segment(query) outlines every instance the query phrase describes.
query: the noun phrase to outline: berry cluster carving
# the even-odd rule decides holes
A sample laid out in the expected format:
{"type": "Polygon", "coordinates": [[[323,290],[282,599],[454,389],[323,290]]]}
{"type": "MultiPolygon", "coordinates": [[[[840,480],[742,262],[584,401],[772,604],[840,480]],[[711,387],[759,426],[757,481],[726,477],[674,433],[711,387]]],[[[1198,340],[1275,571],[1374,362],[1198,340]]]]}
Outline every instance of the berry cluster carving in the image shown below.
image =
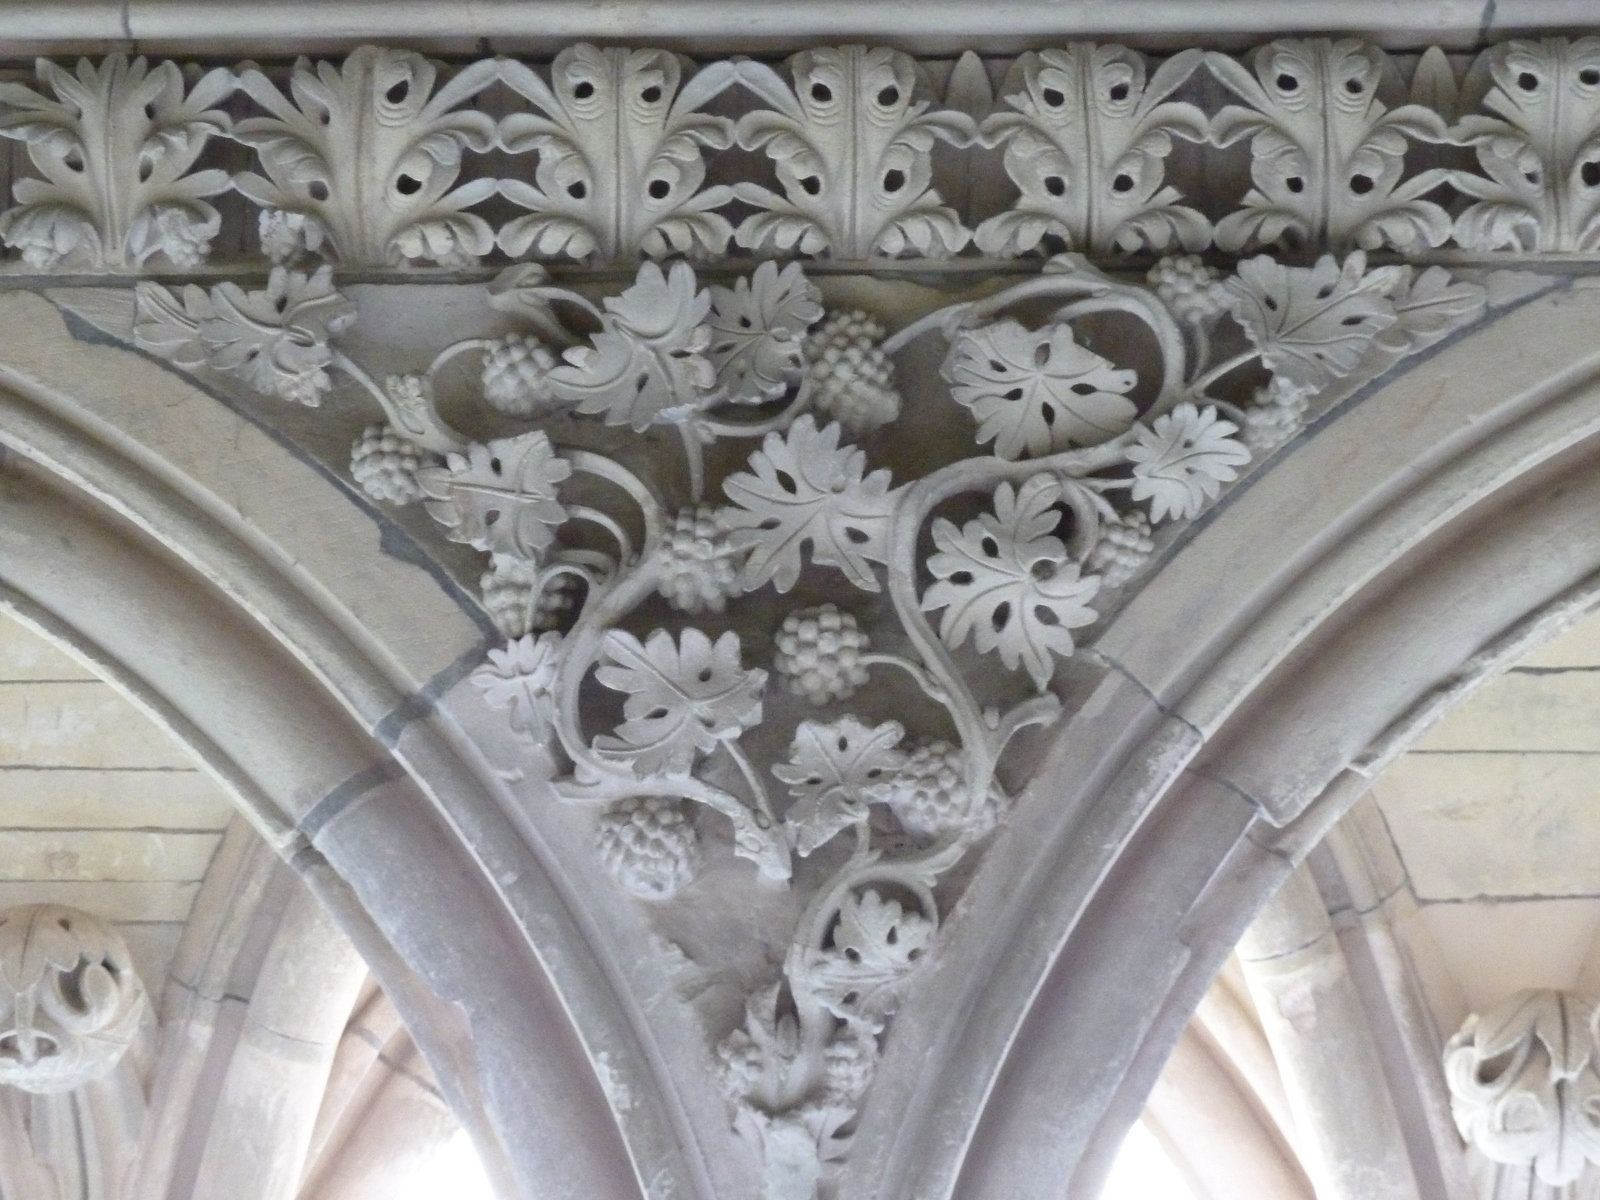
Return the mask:
{"type": "Polygon", "coordinates": [[[804,1200],[847,1151],[856,1112],[898,1001],[937,942],[942,916],[935,890],[1005,819],[1002,763],[1019,732],[1058,720],[1060,670],[1136,583],[1171,530],[1199,515],[1258,460],[1296,433],[1315,403],[1476,316],[1485,293],[1437,268],[1373,267],[1356,251],[1304,267],[1251,257],[1226,278],[1193,255],[1162,258],[1141,282],[1110,276],[1073,253],[987,296],[939,308],[890,334],[871,313],[828,309],[801,264],[762,262],[746,276],[707,287],[687,262],[640,264],[631,284],[597,302],[528,263],[509,266],[481,295],[517,328],[445,347],[424,373],[376,378],[339,345],[359,313],[328,272],[276,268],[263,289],[138,284],[137,341],[182,367],[308,405],[345,386],[384,414],[352,446],[350,478],[379,504],[420,504],[443,536],[483,555],[482,604],[504,635],[471,680],[522,747],[518,771],[543,779],[545,802],[591,809],[596,867],[641,901],[666,906],[691,895],[708,857],[707,830],[769,884],[797,880],[801,861],[827,864],[808,892],[778,979],[750,994],[743,1025],[716,1040],[736,1126],[765,1156],[768,1200],[804,1200]],[[916,396],[923,415],[969,431],[968,449],[907,479],[872,459],[909,401],[896,390],[896,359],[912,344],[942,345],[945,396],[916,396]],[[463,363],[495,436],[472,438],[451,427],[435,401],[447,371],[459,382],[463,363]],[[1154,354],[1119,362],[1087,345],[1084,322],[1123,321],[1154,354]],[[770,640],[755,636],[759,606],[776,613],[770,640]],[[821,604],[790,600],[822,588],[834,598],[821,604]]]}

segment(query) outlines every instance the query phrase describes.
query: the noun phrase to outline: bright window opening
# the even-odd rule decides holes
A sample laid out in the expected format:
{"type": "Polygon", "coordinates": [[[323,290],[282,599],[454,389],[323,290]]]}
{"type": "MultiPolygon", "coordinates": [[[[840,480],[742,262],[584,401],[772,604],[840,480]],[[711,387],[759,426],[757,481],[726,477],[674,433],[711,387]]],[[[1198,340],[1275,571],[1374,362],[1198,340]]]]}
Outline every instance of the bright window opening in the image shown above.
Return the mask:
{"type": "Polygon", "coordinates": [[[491,1185],[468,1135],[463,1129],[458,1131],[439,1146],[436,1153],[426,1158],[419,1164],[396,1194],[393,1200],[437,1200],[441,1197],[448,1197],[452,1200],[496,1200],[491,1185]]]}
{"type": "Polygon", "coordinates": [[[1140,1122],[1133,1126],[1123,1142],[1100,1200],[1195,1200],[1194,1193],[1155,1136],[1140,1122]]]}

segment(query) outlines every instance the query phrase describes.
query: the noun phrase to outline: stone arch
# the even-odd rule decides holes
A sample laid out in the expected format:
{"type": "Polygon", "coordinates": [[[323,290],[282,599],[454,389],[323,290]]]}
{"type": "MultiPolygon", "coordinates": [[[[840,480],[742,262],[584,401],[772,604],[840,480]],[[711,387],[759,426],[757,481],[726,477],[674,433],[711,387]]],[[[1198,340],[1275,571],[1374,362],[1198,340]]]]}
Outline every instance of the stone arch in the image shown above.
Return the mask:
{"type": "Polygon", "coordinates": [[[903,1010],[883,1074],[896,1088],[876,1093],[845,1196],[952,1195],[968,1198],[1069,1195],[1091,1198],[1191,1010],[1253,914],[1387,761],[1473,685],[1595,604],[1600,551],[1591,516],[1600,497],[1598,358],[1588,332],[1600,307],[1588,289],[1560,290],[1510,311],[1343,403],[1206,516],[1095,644],[1112,670],[1056,735],[1051,758],[965,896],[960,933],[903,1010]]]}
{"type": "MultiPolygon", "coordinates": [[[[1107,672],[1063,725],[1013,824],[984,858],[943,954],[901,1011],[843,1188],[845,1197],[1048,1195],[1067,1177],[1085,1197],[1202,988],[1248,918],[1389,752],[1499,660],[1588,606],[1600,543],[1589,516],[1599,495],[1594,290],[1565,287],[1517,305],[1344,403],[1199,522],[1097,639],[1107,672]]],[[[339,918],[395,998],[464,1117],[522,1193],[623,1197],[639,1192],[630,1167],[689,1196],[739,1195],[738,1165],[707,1165],[722,1115],[669,1068],[618,976],[616,940],[646,936],[621,906],[561,875],[537,829],[514,824],[500,788],[448,699],[484,646],[485,629],[445,578],[403,558],[406,534],[238,412],[132,352],[76,340],[46,300],[14,292],[0,306],[15,341],[0,363],[0,440],[8,449],[0,514],[0,596],[9,609],[88,659],[205,760],[339,918]]]]}

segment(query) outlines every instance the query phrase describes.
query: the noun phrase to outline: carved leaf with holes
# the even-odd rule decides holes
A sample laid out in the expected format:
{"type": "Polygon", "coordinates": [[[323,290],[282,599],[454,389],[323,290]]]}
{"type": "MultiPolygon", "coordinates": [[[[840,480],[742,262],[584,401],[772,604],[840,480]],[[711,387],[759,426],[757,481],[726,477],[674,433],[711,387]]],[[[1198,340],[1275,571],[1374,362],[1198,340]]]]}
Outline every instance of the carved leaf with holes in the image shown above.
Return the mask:
{"type": "Polygon", "coordinates": [[[513,731],[534,742],[544,742],[549,734],[555,711],[553,691],[559,666],[562,635],[554,631],[528,635],[513,640],[503,649],[489,649],[486,663],[473,671],[471,681],[482,694],[485,703],[495,710],[509,710],[509,724],[513,731]]]}
{"type": "Polygon", "coordinates": [[[788,59],[793,89],[767,66],[751,62],[739,64],[740,81],[773,108],[745,114],[736,127],[740,147],[765,151],[774,161],[784,196],[747,181],[735,186],[736,197],[763,210],[744,219],[736,234],[739,245],[769,252],[827,253],[836,258],[858,259],[911,252],[924,257],[944,257],[962,249],[970,236],[955,211],[944,205],[931,186],[931,150],[936,139],[964,147],[977,135],[973,120],[964,113],[948,110],[929,111],[929,101],[913,101],[918,66],[910,56],[892,49],[849,46],[807,50],[788,59]]]}
{"type": "Polygon", "coordinates": [[[556,500],[557,486],[571,475],[571,464],[556,455],[547,435],[540,430],[513,437],[468,445],[466,454],[449,453],[444,466],[419,469],[417,479],[428,499],[425,506],[430,515],[445,528],[447,538],[486,551],[535,561],[554,539],[554,529],[567,519],[566,509],[556,500]]]}
{"type": "Polygon", "coordinates": [[[1286,267],[1263,255],[1239,263],[1237,274],[1224,283],[1236,317],[1272,372],[1300,385],[1317,389],[1355,369],[1379,335],[1398,320],[1390,295],[1404,282],[1403,270],[1397,266],[1366,270],[1364,253],[1352,252],[1341,265],[1331,256],[1324,256],[1311,268],[1286,267]]]}
{"type": "Polygon", "coordinates": [[[1481,316],[1487,305],[1487,291],[1479,284],[1454,280],[1443,267],[1431,266],[1416,274],[1412,267],[1403,268],[1402,278],[1390,298],[1395,308],[1396,322],[1377,336],[1378,344],[1400,353],[1413,353],[1436,343],[1455,330],[1481,316]]]}
{"type": "Polygon", "coordinates": [[[1510,41],[1483,52],[1470,77],[1484,107],[1499,115],[1467,114],[1451,131],[1453,141],[1476,147],[1478,163],[1488,178],[1465,172],[1452,172],[1451,183],[1476,200],[1455,221],[1455,237],[1466,249],[1591,252],[1600,247],[1600,38],[1588,37],[1574,40],[1510,41]]]}
{"type": "Polygon", "coordinates": [[[904,727],[892,720],[870,728],[852,715],[828,724],[804,720],[797,729],[790,752],[790,762],[772,767],[774,775],[787,785],[795,802],[784,819],[796,852],[805,857],[844,830],[867,819],[871,789],[879,786],[904,764],[907,756],[896,748],[904,737],[904,727]]]}
{"type": "Polygon", "coordinates": [[[1164,164],[1176,137],[1203,143],[1208,137],[1207,117],[1191,104],[1167,101],[1202,62],[1202,52],[1189,49],[1166,60],[1147,83],[1144,57],[1122,46],[1083,44],[1022,55],[1013,66],[1001,91],[1016,112],[993,114],[982,124],[985,145],[1005,145],[1005,169],[1022,193],[1011,210],[984,221],[974,239],[984,253],[1011,256],[1035,250],[1046,235],[1059,236],[1070,250],[1099,254],[1120,250],[1203,249],[1210,241],[1210,223],[1200,212],[1177,203],[1181,193],[1165,183],[1164,164]]]}
{"type": "Polygon", "coordinates": [[[832,947],[806,953],[802,985],[836,1017],[863,1024],[876,1032],[898,1005],[897,987],[920,961],[935,931],[934,922],[917,912],[906,912],[898,900],[884,898],[871,888],[845,899],[832,934],[832,947]]]}
{"type": "Polygon", "coordinates": [[[799,263],[791,263],[780,272],[774,262],[763,262],[749,279],[740,277],[732,290],[716,286],[710,288],[711,303],[709,356],[717,371],[719,387],[732,402],[755,403],[781,397],[803,368],[803,344],[807,330],[824,314],[819,291],[805,276],[799,263]]]}
{"type": "Polygon", "coordinates": [[[731,201],[734,192],[723,184],[704,189],[703,148],[724,149],[732,143],[732,121],[695,111],[735,81],[738,68],[731,62],[712,63],[683,81],[687,60],[664,50],[606,48],[580,44],[561,51],[552,65],[549,85],[536,71],[516,61],[504,64],[504,81],[534,104],[542,115],[515,112],[501,121],[500,142],[510,153],[538,152],[533,184],[519,178],[500,181],[502,195],[531,212],[504,225],[498,242],[507,253],[614,260],[681,252],[720,255],[734,231],[726,219],[713,210],[731,201]]]}
{"type": "Polygon", "coordinates": [[[1071,328],[1062,322],[1034,332],[1014,321],[1008,320],[961,333],[953,344],[941,372],[957,402],[970,409],[978,423],[977,442],[994,442],[996,456],[1009,460],[1046,454],[1072,446],[1098,444],[1126,431],[1137,414],[1137,406],[1123,395],[1137,383],[1135,371],[1116,369],[1108,360],[1075,343],[1071,328]]]}
{"type": "Polygon", "coordinates": [[[43,178],[18,180],[13,191],[19,204],[0,215],[0,239],[19,251],[29,265],[49,270],[66,261],[91,268],[137,268],[159,255],[178,269],[201,265],[220,226],[219,212],[205,200],[229,189],[229,175],[220,169],[188,173],[210,138],[228,131],[229,116],[215,107],[234,91],[233,75],[221,67],[199,78],[186,95],[182,71],[170,60],[150,69],[145,59],[116,54],[95,65],[82,58],[73,73],[41,58],[36,74],[56,98],[51,100],[19,82],[0,82],[0,135],[27,143],[29,159],[43,178]]]}
{"type": "Polygon", "coordinates": [[[1237,469],[1250,461],[1251,451],[1233,437],[1239,427],[1219,418],[1214,408],[1199,409],[1185,402],[1140,430],[1138,440],[1125,452],[1133,467],[1134,483],[1130,494],[1135,501],[1149,501],[1152,521],[1193,518],[1220,493],[1221,485],[1237,478],[1237,469]]]}
{"type": "Polygon", "coordinates": [[[994,514],[984,514],[960,528],[942,517],[931,528],[938,551],[928,559],[927,568],[937,581],[922,596],[924,611],[943,610],[938,633],[947,646],[956,650],[971,634],[979,653],[998,652],[1009,670],[1024,666],[1041,692],[1055,671],[1054,654],[1069,657],[1075,646],[1070,630],[1091,624],[1098,616],[1088,603],[1100,588],[1099,576],[1080,577],[1079,567],[1053,532],[1061,517],[1054,507],[1062,498],[1061,483],[1049,475],[1037,475],[1024,482],[1018,490],[1003,482],[994,494],[994,514]]]}
{"type": "Polygon", "coordinates": [[[639,776],[690,772],[698,753],[706,753],[761,721],[765,670],[741,668],[739,635],[726,631],[713,643],[700,629],[686,628],[677,643],[666,630],[655,630],[644,643],[625,631],[611,630],[605,635],[606,664],[596,669],[596,677],[603,685],[627,694],[616,736],[596,738],[595,749],[606,757],[628,762],[639,776]]]}
{"type": "Polygon", "coordinates": [[[326,266],[310,276],[280,267],[273,269],[265,289],[247,292],[234,283],[224,282],[206,292],[195,285],[185,286],[181,303],[163,286],[145,281],[136,288],[136,343],[187,369],[204,364],[237,377],[258,392],[315,407],[332,386],[326,369],[334,358],[329,339],[348,328],[357,317],[356,305],[333,288],[331,272],[326,266]]]}
{"type": "Polygon", "coordinates": [[[499,63],[485,60],[465,67],[434,91],[439,70],[433,62],[414,52],[368,46],[354,50],[341,67],[299,59],[290,80],[290,100],[262,72],[252,67],[241,72],[238,86],[271,115],[239,121],[232,136],[256,149],[265,177],[247,172],[234,177],[236,188],[265,209],[313,217],[326,235],[322,245],[346,265],[382,266],[418,259],[449,265],[468,265],[493,248],[493,232],[483,218],[463,210],[495,194],[495,181],[478,178],[451,190],[461,172],[463,149],[484,153],[495,146],[495,123],[486,113],[459,108],[498,78],[499,63]]]}
{"type": "Polygon", "coordinates": [[[547,381],[553,395],[587,414],[604,414],[607,424],[627,424],[640,433],[655,423],[681,423],[706,406],[716,382],[716,369],[705,355],[712,331],[703,324],[711,303],[707,291],[697,291],[693,270],[680,261],[666,274],[654,263],[641,264],[635,284],[618,296],[606,298],[601,330],[592,337],[592,346],[573,347],[564,352],[565,361],[548,372],[547,381]]]}
{"type": "Polygon", "coordinates": [[[736,473],[724,481],[724,491],[736,507],[723,510],[736,548],[750,547],[741,583],[747,592],[771,580],[779,592],[789,591],[800,577],[805,546],[809,545],[812,564],[838,567],[857,587],[874,592],[881,589],[869,563],[887,561],[888,528],[897,495],[889,490],[890,473],[883,469],[866,475],[866,454],[857,448],[840,445],[841,427],[836,421],[819,431],[811,414],[800,417],[784,434],[768,433],[761,449],[750,456],[751,473],[736,473]]]}
{"type": "Polygon", "coordinates": [[[1381,50],[1356,40],[1278,40],[1252,53],[1253,71],[1226,54],[1206,52],[1207,68],[1249,107],[1226,106],[1212,118],[1212,139],[1219,147],[1250,139],[1253,187],[1243,200],[1243,208],[1217,222],[1215,240],[1224,251],[1274,243],[1288,233],[1307,246],[1419,249],[1441,245],[1451,235],[1450,217],[1425,195],[1451,179],[1448,170],[1427,170],[1405,180],[1405,154],[1411,142],[1439,143],[1448,140],[1443,118],[1417,103],[1389,109],[1379,95],[1400,86],[1393,64],[1381,50]]]}

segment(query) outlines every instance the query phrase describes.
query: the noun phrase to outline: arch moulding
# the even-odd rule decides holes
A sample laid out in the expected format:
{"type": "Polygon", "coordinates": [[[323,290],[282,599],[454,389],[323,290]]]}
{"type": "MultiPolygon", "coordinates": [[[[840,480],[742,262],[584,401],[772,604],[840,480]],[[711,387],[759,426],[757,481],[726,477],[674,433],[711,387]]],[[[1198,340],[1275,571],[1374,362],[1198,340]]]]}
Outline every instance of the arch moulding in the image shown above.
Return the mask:
{"type": "MultiPolygon", "coordinates": [[[[1250,56],[1060,42],[1016,61],[814,45],[783,66],[591,47],[442,64],[401,49],[356,48],[341,62],[178,72],[112,55],[79,70],[112,97],[147,70],[173,176],[88,181],[145,206],[122,225],[20,182],[0,235],[19,254],[0,285],[0,606],[95,667],[193,752],[347,932],[397,1005],[506,1196],[673,1200],[1089,1200],[1196,1002],[1254,914],[1395,753],[1482,679],[1600,603],[1600,286],[1569,208],[1505,196],[1484,123],[1505,119],[1528,54],[1551,87],[1588,88],[1590,42],[1500,43],[1470,58],[1304,38],[1250,56]],[[1352,120],[1374,135],[1373,200],[1295,208],[1305,178],[1238,151],[1242,199],[1177,195],[1175,141],[1216,156],[1272,127],[1332,139],[1352,120]],[[1078,119],[1160,135],[1089,169],[1091,196],[1073,211],[1017,147],[1047,131],[1070,154],[1062,79],[1086,79],[1078,119]],[[607,128],[656,148],[633,180],[583,173],[595,95],[607,128]],[[336,169],[339,136],[387,146],[390,195],[336,169]],[[1285,77],[1322,89],[1315,132],[1253,81],[1285,77]],[[883,178],[845,185],[831,172],[874,139],[884,117],[883,178]],[[1439,163],[1405,182],[1385,121],[1439,163]],[[325,136],[319,189],[305,188],[295,154],[325,136]],[[845,133],[817,115],[836,89],[855,89],[845,133]],[[1336,104],[1342,80],[1368,88],[1356,117],[1336,104]],[[1102,203],[1134,189],[1138,212],[1113,220],[1102,203]],[[1009,178],[1013,195],[984,196],[983,170],[1009,178]],[[199,155],[232,137],[228,173],[199,155]]],[[[71,192],[70,148],[19,132],[28,104],[92,143],[94,121],[58,112],[75,78],[47,67],[0,97],[48,186],[71,192]]]]}

